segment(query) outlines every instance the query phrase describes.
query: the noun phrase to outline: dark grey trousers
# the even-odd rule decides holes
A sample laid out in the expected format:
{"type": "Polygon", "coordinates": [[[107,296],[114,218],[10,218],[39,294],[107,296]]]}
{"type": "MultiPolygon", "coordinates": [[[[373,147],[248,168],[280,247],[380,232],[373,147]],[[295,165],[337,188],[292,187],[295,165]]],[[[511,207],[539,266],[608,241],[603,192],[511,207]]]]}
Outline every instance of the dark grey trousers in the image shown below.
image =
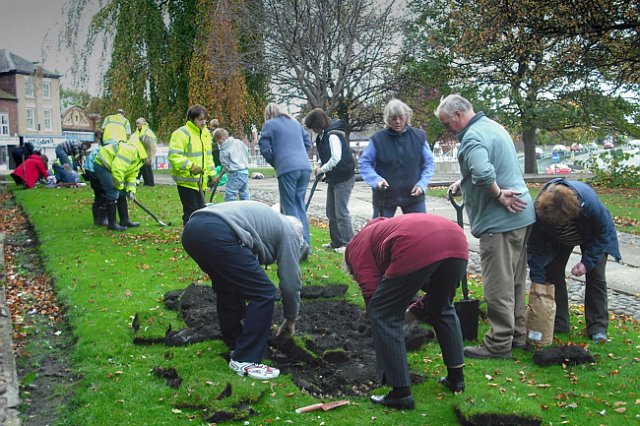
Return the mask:
{"type": "Polygon", "coordinates": [[[382,384],[394,387],[410,387],[410,375],[407,361],[403,327],[405,311],[416,294],[421,288],[429,295],[427,306],[428,321],[433,327],[442,351],[444,364],[449,367],[464,365],[463,340],[459,320],[452,302],[457,287],[467,268],[467,260],[450,258],[432,264],[417,271],[401,277],[383,277],[368,306],[378,369],[382,384]]]}
{"type": "MultiPolygon", "coordinates": [[[[607,260],[606,254],[598,263],[594,269],[586,273],[585,303],[586,331],[589,336],[597,332],[607,332],[608,326],[608,305],[607,286],[605,273],[607,260]]],[[[565,269],[573,248],[568,246],[559,246],[555,259],[545,268],[546,281],[554,285],[555,289],[556,314],[554,328],[554,332],[568,332],[570,328],[570,318],[568,304],[568,296],[565,269]]]]}

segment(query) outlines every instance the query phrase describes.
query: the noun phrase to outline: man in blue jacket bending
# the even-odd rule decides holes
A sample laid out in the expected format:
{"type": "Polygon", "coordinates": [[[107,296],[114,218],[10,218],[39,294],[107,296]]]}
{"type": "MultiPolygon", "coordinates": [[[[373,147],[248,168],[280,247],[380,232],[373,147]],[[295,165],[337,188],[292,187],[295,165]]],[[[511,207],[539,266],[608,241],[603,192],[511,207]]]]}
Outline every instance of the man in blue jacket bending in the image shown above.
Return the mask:
{"type": "Polygon", "coordinates": [[[591,187],[585,183],[558,178],[550,181],[545,185],[535,201],[537,220],[533,227],[528,244],[528,260],[531,281],[537,283],[547,283],[555,286],[556,315],[554,325],[554,333],[565,333],[570,331],[570,319],[568,307],[568,297],[565,276],[565,268],[574,247],[580,245],[582,260],[572,267],[571,272],[574,276],[586,275],[585,302],[586,332],[591,339],[598,342],[606,342],[608,325],[607,286],[605,272],[608,254],[617,261],[621,261],[616,230],[610,214],[591,187]]]}

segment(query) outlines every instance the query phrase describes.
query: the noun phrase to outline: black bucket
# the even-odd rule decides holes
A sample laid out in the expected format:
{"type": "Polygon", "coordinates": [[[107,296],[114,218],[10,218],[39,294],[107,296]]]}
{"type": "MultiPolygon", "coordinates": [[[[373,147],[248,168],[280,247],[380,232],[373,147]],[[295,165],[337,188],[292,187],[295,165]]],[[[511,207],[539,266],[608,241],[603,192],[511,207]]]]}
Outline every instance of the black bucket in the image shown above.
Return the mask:
{"type": "Polygon", "coordinates": [[[479,300],[475,299],[468,299],[455,302],[454,305],[460,322],[463,338],[463,340],[477,340],[478,332],[479,308],[479,300]]]}

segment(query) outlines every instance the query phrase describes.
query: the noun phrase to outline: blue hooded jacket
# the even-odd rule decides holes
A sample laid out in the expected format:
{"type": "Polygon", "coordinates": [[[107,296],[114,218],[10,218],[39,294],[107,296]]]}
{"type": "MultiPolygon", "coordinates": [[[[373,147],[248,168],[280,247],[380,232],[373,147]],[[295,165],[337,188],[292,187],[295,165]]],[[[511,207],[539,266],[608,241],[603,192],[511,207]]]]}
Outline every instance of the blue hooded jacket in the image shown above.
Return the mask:
{"type": "MultiPolygon", "coordinates": [[[[581,203],[581,213],[574,221],[578,232],[584,242],[581,246],[582,257],[581,261],[585,266],[587,271],[591,271],[604,256],[611,255],[618,263],[621,259],[616,230],[610,214],[606,207],[602,204],[594,190],[588,185],[582,182],[565,180],[564,178],[558,178],[550,181],[543,187],[542,192],[551,184],[562,184],[568,186],[576,192],[581,203]]],[[[557,254],[559,243],[556,227],[537,219],[533,227],[528,243],[528,260],[531,282],[546,283],[545,269],[557,254]]]]}

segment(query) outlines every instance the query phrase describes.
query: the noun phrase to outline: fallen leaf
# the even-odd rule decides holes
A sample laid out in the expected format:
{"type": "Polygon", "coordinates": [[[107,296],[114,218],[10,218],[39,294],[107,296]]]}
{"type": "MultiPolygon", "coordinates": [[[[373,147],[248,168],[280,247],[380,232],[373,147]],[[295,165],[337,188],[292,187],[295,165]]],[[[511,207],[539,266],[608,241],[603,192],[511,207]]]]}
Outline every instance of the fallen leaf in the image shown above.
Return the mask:
{"type": "Polygon", "coordinates": [[[626,407],[620,407],[613,410],[618,413],[623,413],[627,411],[626,407]]]}

